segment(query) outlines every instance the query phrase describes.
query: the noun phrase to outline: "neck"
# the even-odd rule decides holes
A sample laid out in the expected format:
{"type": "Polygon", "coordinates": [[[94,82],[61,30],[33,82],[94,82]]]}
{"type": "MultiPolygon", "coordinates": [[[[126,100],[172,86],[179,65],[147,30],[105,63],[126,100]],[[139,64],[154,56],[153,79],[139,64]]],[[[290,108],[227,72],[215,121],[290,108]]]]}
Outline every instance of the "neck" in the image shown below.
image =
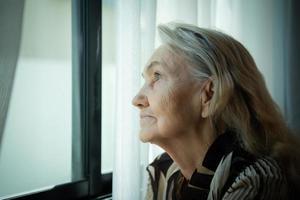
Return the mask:
{"type": "Polygon", "coordinates": [[[198,172],[209,174],[212,173],[211,171],[201,165],[206,154],[208,149],[213,142],[215,140],[216,136],[213,131],[213,129],[208,123],[200,130],[194,131],[192,130],[187,133],[181,134],[174,138],[169,138],[164,142],[157,144],[162,147],[179,167],[184,177],[188,180],[190,179],[196,168],[198,172]]]}

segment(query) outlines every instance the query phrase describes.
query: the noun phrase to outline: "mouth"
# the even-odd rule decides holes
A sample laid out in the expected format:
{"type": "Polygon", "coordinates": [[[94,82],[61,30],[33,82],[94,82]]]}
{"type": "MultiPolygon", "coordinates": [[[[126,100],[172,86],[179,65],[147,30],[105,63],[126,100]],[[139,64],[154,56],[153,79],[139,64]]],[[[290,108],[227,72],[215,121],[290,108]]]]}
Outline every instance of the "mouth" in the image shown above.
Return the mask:
{"type": "Polygon", "coordinates": [[[140,118],[140,125],[141,127],[145,127],[145,126],[147,127],[152,125],[156,122],[156,118],[150,115],[141,115],[140,118]]]}
{"type": "Polygon", "coordinates": [[[146,114],[140,114],[140,119],[149,118],[155,118],[153,116],[146,114]]]}
{"type": "Polygon", "coordinates": [[[147,113],[140,113],[140,119],[141,123],[149,123],[154,121],[155,120],[157,119],[152,115],[147,113]]]}

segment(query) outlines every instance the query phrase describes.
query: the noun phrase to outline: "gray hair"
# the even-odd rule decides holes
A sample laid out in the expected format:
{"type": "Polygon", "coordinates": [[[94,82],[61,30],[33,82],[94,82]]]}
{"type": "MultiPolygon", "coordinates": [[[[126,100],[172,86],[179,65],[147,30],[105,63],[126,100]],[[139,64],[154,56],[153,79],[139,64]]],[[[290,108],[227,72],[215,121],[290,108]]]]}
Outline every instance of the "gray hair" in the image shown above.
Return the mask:
{"type": "Polygon", "coordinates": [[[239,137],[243,142],[245,148],[254,153],[264,153],[269,152],[273,145],[274,139],[286,132],[286,126],[277,106],[273,101],[266,87],[263,77],[257,68],[252,56],[242,44],[230,36],[218,31],[202,28],[192,25],[173,22],[158,26],[160,37],[163,42],[177,51],[178,55],[183,55],[191,66],[191,72],[197,79],[202,80],[209,78],[213,80],[214,93],[210,107],[210,115],[216,129],[218,129],[218,125],[222,124],[227,128],[235,130],[239,137]],[[274,133],[274,127],[279,128],[274,133]],[[278,123],[275,126],[274,122],[278,123]]]}

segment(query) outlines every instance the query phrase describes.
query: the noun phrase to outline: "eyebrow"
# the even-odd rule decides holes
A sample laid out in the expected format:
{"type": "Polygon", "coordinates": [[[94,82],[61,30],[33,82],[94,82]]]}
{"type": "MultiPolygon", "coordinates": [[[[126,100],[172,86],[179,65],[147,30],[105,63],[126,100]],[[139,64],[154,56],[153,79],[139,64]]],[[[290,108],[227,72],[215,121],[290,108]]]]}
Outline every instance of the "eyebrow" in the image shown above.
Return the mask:
{"type": "MultiPolygon", "coordinates": [[[[153,61],[147,66],[146,67],[145,71],[148,72],[152,67],[156,65],[160,65],[162,63],[158,61],[153,61]]],[[[142,77],[144,77],[144,73],[142,73],[142,77]]]]}

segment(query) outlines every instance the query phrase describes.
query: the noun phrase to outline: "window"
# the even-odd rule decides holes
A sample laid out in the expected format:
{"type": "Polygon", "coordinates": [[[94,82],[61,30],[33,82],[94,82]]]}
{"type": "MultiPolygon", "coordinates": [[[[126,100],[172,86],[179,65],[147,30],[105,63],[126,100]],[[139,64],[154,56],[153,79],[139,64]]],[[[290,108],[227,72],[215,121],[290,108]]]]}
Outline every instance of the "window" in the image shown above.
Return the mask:
{"type": "MultiPolygon", "coordinates": [[[[102,163],[101,146],[101,73],[101,1],[97,0],[84,1],[80,0],[27,0],[23,1],[14,0],[1,3],[1,7],[12,13],[5,18],[1,17],[0,23],[10,23],[14,15],[13,11],[17,6],[23,13],[19,17],[22,32],[20,42],[20,51],[17,61],[10,97],[5,100],[9,101],[3,134],[0,133],[0,199],[9,197],[13,199],[75,199],[110,196],[112,188],[112,175],[111,170],[101,170],[102,163]]],[[[12,33],[10,37],[15,37],[12,33]]]]}
{"type": "MultiPolygon", "coordinates": [[[[72,119],[72,99],[72,71],[71,54],[72,50],[71,41],[71,1],[40,1],[28,0],[23,2],[14,2],[21,7],[23,15],[18,18],[19,23],[22,24],[21,33],[19,44],[19,54],[17,61],[6,120],[5,127],[3,131],[0,160],[0,190],[1,196],[12,195],[64,183],[70,182],[72,178],[72,172],[71,168],[72,158],[72,119]]],[[[78,108],[74,106],[74,111],[77,112],[78,108]]]]}

